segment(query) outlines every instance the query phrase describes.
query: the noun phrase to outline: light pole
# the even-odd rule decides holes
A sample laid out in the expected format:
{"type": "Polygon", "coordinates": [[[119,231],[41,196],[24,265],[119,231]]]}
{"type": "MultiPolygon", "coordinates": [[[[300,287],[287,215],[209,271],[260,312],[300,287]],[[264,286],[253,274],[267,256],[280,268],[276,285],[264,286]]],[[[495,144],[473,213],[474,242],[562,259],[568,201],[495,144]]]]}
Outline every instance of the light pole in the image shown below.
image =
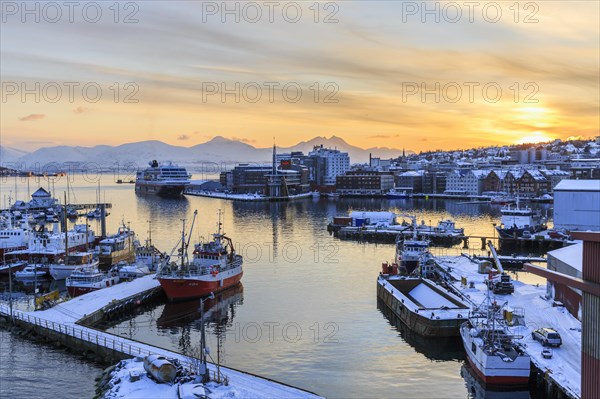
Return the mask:
{"type": "Polygon", "coordinates": [[[493,227],[493,241],[494,245],[496,245],[495,238],[496,225],[497,225],[496,223],[492,223],[493,227]]]}
{"type": "Polygon", "coordinates": [[[207,366],[206,357],[206,340],[205,336],[204,315],[204,301],[208,299],[215,299],[214,294],[211,292],[209,296],[205,298],[200,298],[200,306],[201,330],[201,341],[200,345],[201,353],[201,368],[200,373],[202,376],[202,382],[205,383],[210,380],[209,371],[207,366]]]}

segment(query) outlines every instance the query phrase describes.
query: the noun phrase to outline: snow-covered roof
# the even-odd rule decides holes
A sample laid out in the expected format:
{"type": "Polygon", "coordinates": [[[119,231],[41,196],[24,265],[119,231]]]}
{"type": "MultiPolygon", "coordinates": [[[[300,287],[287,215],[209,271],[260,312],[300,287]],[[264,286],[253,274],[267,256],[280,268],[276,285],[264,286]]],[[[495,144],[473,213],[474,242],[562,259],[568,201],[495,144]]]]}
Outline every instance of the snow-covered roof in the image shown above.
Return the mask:
{"type": "Polygon", "coordinates": [[[411,177],[419,177],[423,175],[423,171],[408,171],[403,173],[402,173],[398,176],[411,177]]]}
{"type": "Polygon", "coordinates": [[[558,183],[554,189],[554,191],[600,191],[600,180],[578,180],[564,179],[558,183]]]}
{"type": "Polygon", "coordinates": [[[49,192],[44,189],[45,188],[40,187],[39,189],[34,192],[31,196],[34,197],[49,197],[51,196],[49,192]]]}
{"type": "Polygon", "coordinates": [[[580,272],[582,271],[583,249],[583,242],[578,243],[562,248],[548,252],[548,257],[553,257],[562,262],[572,267],[580,272]]]}
{"type": "Polygon", "coordinates": [[[567,171],[556,169],[542,169],[544,170],[540,170],[544,175],[549,176],[568,176],[571,174],[567,171]]]}

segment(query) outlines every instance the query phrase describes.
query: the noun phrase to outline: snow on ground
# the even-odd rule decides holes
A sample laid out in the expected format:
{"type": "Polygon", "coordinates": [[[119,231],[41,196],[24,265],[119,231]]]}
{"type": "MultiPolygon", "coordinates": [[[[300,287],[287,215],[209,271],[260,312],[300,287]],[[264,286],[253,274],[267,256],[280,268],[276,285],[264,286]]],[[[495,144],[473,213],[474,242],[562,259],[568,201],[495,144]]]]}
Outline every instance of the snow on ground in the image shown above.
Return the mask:
{"type": "MultiPolygon", "coordinates": [[[[522,308],[525,312],[525,326],[514,327],[514,333],[524,336],[523,341],[530,356],[537,367],[550,373],[553,379],[567,390],[579,397],[581,396],[581,322],[570,314],[564,307],[553,307],[553,301],[545,299],[546,286],[535,286],[512,280],[516,291],[511,295],[495,295],[496,301],[501,304],[506,301],[511,308],[522,308]],[[542,344],[534,340],[531,335],[532,331],[543,327],[550,327],[555,329],[561,336],[563,343],[560,348],[553,348],[553,357],[549,359],[542,358],[541,352],[543,348],[542,344]]],[[[438,265],[449,272],[457,281],[454,285],[468,296],[476,304],[480,304],[488,293],[484,281],[488,274],[478,274],[478,264],[463,256],[457,257],[440,257],[436,258],[438,265]],[[462,288],[460,281],[461,277],[466,277],[468,282],[474,281],[475,288],[462,288]]]]}
{"type": "Polygon", "coordinates": [[[104,397],[113,399],[126,398],[148,398],[179,399],[178,391],[183,391],[201,393],[206,393],[210,399],[243,398],[318,398],[318,396],[274,383],[269,386],[265,385],[265,380],[244,374],[244,378],[228,374],[230,381],[227,386],[213,382],[204,385],[193,382],[182,384],[162,384],[156,382],[148,376],[143,366],[143,361],[140,357],[120,362],[111,378],[113,386],[105,393],[104,397]]]}
{"type": "Polygon", "coordinates": [[[58,304],[48,310],[35,312],[35,316],[62,323],[71,325],[76,323],[80,319],[96,311],[109,304],[114,300],[120,300],[159,286],[159,282],[155,279],[155,275],[148,275],[129,282],[123,282],[110,287],[88,293],[58,304]]]}
{"type": "MultiPolygon", "coordinates": [[[[169,358],[176,358],[183,364],[189,364],[190,360],[186,356],[160,348],[130,340],[129,339],[75,324],[79,319],[100,309],[115,300],[126,298],[159,285],[153,274],[140,278],[79,296],[44,311],[29,312],[13,311],[23,317],[31,316],[36,317],[42,326],[44,321],[52,322],[70,326],[69,333],[81,339],[93,342],[108,342],[107,346],[114,345],[130,354],[145,353],[157,354],[169,358]]],[[[264,398],[320,398],[317,395],[262,378],[224,367],[220,370],[229,380],[229,387],[218,388],[210,395],[210,399],[231,398],[247,399],[264,398]]],[[[127,384],[128,379],[122,379],[123,387],[118,389],[116,398],[148,398],[152,397],[178,398],[177,389],[164,384],[143,384],[137,385],[127,384]]],[[[9,314],[8,306],[0,304],[0,313],[9,314]]],[[[209,363],[209,369],[214,372],[217,367],[209,363]]],[[[139,381],[148,381],[146,376],[139,381]]],[[[143,372],[143,364],[139,362],[143,372]]]]}

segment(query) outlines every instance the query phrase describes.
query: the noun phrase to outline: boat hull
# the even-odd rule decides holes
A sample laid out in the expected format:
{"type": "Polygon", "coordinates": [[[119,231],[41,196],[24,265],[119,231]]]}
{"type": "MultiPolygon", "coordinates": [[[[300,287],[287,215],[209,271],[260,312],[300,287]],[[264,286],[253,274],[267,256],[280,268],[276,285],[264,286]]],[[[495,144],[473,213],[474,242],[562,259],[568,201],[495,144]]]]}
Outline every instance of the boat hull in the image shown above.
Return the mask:
{"type": "Polygon", "coordinates": [[[50,268],[49,272],[53,279],[56,280],[63,280],[70,276],[72,273],[76,268],[76,266],[62,265],[51,265],[50,268]]]}
{"type": "Polygon", "coordinates": [[[149,195],[157,195],[163,197],[182,197],[186,185],[182,184],[152,184],[136,183],[135,189],[136,193],[140,194],[149,195]]]}
{"type": "Polygon", "coordinates": [[[244,272],[240,272],[232,276],[223,279],[213,278],[204,280],[188,278],[179,278],[163,277],[158,279],[170,302],[172,302],[198,298],[222,291],[239,283],[244,272]]]}
{"type": "MultiPolygon", "coordinates": [[[[378,279],[377,290],[377,295],[390,310],[411,330],[419,335],[426,337],[457,337],[460,335],[459,330],[461,325],[465,319],[461,317],[445,319],[433,319],[429,317],[430,311],[423,315],[413,311],[384,287],[384,283],[387,285],[391,283],[382,279],[378,279]]],[[[468,311],[467,307],[464,312],[468,311]]]]}
{"type": "Polygon", "coordinates": [[[118,276],[114,276],[103,279],[102,281],[93,283],[88,285],[84,284],[72,285],[67,285],[67,290],[70,296],[73,297],[79,296],[87,293],[95,291],[118,284],[119,280],[118,276]]]}
{"type": "Polygon", "coordinates": [[[480,349],[471,337],[469,333],[469,329],[464,324],[459,331],[467,354],[468,361],[475,373],[477,377],[487,385],[507,387],[520,387],[528,385],[530,373],[530,360],[529,356],[520,356],[511,362],[504,362],[499,355],[488,355],[480,349]],[[472,348],[476,348],[475,352],[472,348]]]}

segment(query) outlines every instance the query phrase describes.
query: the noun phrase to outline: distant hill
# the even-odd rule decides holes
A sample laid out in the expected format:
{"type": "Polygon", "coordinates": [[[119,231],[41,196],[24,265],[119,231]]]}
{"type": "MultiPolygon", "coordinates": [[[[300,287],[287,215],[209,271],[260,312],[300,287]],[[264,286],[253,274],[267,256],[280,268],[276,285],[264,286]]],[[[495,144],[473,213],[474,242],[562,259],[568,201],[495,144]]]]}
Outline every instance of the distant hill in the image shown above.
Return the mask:
{"type": "MultiPolygon", "coordinates": [[[[2,162],[12,162],[16,161],[24,163],[26,167],[37,164],[42,165],[55,162],[61,164],[66,162],[79,163],[95,163],[104,167],[108,167],[130,163],[134,163],[141,167],[145,166],[149,160],[171,161],[192,167],[196,164],[201,164],[205,162],[226,163],[231,164],[242,162],[270,162],[272,154],[272,148],[258,148],[242,142],[218,136],[209,141],[190,147],[175,146],[155,140],[130,143],[117,146],[98,145],[93,147],[67,146],[44,147],[29,153],[0,146],[2,157],[2,162]]],[[[401,154],[401,150],[377,147],[365,149],[350,145],[341,138],[334,136],[329,138],[317,137],[297,144],[291,147],[278,148],[279,153],[295,151],[301,151],[307,153],[312,150],[314,146],[320,145],[348,152],[352,163],[361,163],[368,162],[370,152],[374,156],[385,158],[396,157],[401,154]]]]}
{"type": "Polygon", "coordinates": [[[5,163],[9,162],[13,162],[17,160],[27,154],[25,151],[23,151],[16,149],[4,146],[0,146],[0,163],[4,164],[5,163]]]}

